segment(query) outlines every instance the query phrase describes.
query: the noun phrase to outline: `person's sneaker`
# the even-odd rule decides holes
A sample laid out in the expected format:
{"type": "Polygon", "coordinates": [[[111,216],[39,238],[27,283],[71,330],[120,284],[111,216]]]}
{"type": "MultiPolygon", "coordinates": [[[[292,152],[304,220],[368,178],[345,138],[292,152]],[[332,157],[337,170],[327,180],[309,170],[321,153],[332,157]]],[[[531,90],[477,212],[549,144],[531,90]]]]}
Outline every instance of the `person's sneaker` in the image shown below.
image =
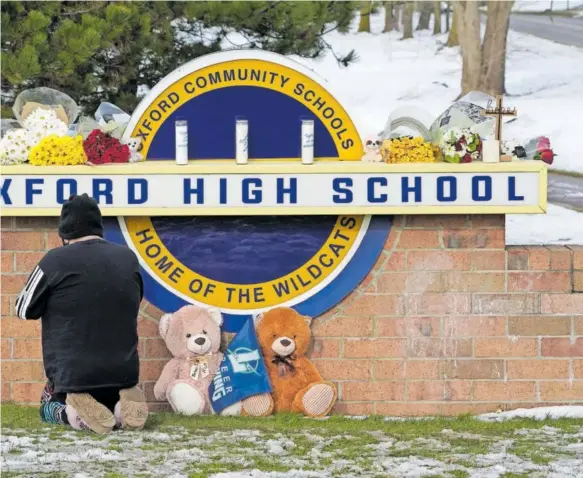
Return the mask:
{"type": "MultiPolygon", "coordinates": [[[[111,411],[102,404],[96,401],[90,394],[84,393],[67,393],[66,404],[73,409],[77,416],[74,421],[78,422],[81,430],[87,427],[92,431],[98,434],[107,434],[112,430],[116,423],[115,418],[111,411]]],[[[76,428],[72,422],[71,425],[76,428]]]]}
{"type": "Polygon", "coordinates": [[[148,416],[148,409],[145,397],[142,391],[137,387],[133,387],[129,389],[120,390],[120,415],[122,428],[126,430],[142,430],[145,424],[148,416]]]}

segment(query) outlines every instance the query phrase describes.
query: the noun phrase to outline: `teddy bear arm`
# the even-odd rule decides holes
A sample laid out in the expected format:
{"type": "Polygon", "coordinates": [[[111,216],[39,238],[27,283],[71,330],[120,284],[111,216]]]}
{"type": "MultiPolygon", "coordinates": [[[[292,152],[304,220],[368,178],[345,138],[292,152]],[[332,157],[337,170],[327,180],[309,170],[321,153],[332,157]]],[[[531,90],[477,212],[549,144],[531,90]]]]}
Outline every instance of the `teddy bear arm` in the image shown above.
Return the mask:
{"type": "Polygon", "coordinates": [[[157,400],[165,400],[168,387],[170,383],[178,378],[178,374],[179,362],[175,359],[171,359],[165,366],[159,378],[154,387],[154,395],[157,400]]]}
{"type": "Polygon", "coordinates": [[[304,376],[305,383],[312,383],[324,381],[322,377],[313,363],[308,359],[304,357],[299,362],[296,366],[301,369],[304,376]]]}

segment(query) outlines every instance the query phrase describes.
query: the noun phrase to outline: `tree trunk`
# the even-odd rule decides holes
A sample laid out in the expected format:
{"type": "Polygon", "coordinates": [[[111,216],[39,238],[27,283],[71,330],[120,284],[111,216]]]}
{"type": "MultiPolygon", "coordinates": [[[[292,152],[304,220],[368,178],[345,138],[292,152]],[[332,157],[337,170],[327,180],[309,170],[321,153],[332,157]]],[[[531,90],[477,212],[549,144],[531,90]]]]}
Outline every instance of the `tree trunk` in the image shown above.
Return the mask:
{"type": "Polygon", "coordinates": [[[471,91],[476,90],[480,91],[482,70],[481,65],[482,53],[480,37],[480,18],[479,3],[471,1],[454,1],[454,15],[456,19],[455,25],[457,27],[461,50],[462,58],[462,96],[471,91]]]}
{"type": "Polygon", "coordinates": [[[403,35],[402,40],[413,38],[413,22],[414,4],[411,0],[404,5],[404,7],[402,16],[403,20],[403,35]]]}
{"type": "Polygon", "coordinates": [[[398,13],[397,6],[391,1],[384,1],[385,9],[385,24],[383,32],[389,32],[394,30],[398,30],[398,13]]]}
{"type": "Polygon", "coordinates": [[[450,2],[446,2],[446,27],[445,31],[448,32],[450,31],[450,9],[451,7],[450,2]]]}
{"type": "Polygon", "coordinates": [[[433,34],[440,34],[441,32],[441,2],[439,1],[435,1],[434,4],[434,25],[433,34]]]}
{"type": "Polygon", "coordinates": [[[393,4],[393,15],[392,19],[394,23],[393,22],[392,30],[399,31],[399,29],[400,31],[402,6],[401,5],[397,3],[398,4],[393,4]]]}
{"type": "Polygon", "coordinates": [[[370,32],[370,22],[371,0],[364,0],[360,2],[360,19],[359,23],[358,32],[370,32]]]}
{"type": "Polygon", "coordinates": [[[452,21],[447,43],[447,46],[450,47],[458,46],[459,44],[457,21],[456,9],[454,5],[453,10],[452,21]]]}
{"type": "Polygon", "coordinates": [[[418,24],[416,29],[417,31],[422,30],[428,30],[432,11],[433,10],[431,2],[422,2],[420,10],[420,15],[418,24]]]}
{"type": "Polygon", "coordinates": [[[481,69],[481,86],[480,90],[493,96],[500,95],[505,93],[505,65],[507,36],[509,25],[509,17],[513,2],[501,2],[489,0],[488,5],[488,11],[486,28],[482,50],[481,69]]]}

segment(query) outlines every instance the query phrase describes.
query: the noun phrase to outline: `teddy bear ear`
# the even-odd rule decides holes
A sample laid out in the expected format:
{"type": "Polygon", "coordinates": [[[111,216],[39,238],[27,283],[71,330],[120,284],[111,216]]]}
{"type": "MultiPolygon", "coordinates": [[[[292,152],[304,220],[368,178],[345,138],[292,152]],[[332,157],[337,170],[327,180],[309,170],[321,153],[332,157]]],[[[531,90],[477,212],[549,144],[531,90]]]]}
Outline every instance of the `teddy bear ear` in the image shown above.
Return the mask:
{"type": "Polygon", "coordinates": [[[223,323],[223,319],[221,311],[218,308],[212,307],[208,309],[208,312],[212,319],[216,324],[216,325],[220,327],[223,323]]]}
{"type": "Polygon", "coordinates": [[[256,328],[263,319],[264,318],[263,313],[253,314],[253,320],[255,328],[256,328]]]}
{"type": "Polygon", "coordinates": [[[308,327],[310,327],[313,319],[311,317],[307,316],[303,316],[304,321],[308,327]]]}
{"type": "Polygon", "coordinates": [[[172,319],[172,314],[164,314],[161,318],[159,322],[159,332],[162,338],[165,339],[169,329],[170,323],[172,319]]]}

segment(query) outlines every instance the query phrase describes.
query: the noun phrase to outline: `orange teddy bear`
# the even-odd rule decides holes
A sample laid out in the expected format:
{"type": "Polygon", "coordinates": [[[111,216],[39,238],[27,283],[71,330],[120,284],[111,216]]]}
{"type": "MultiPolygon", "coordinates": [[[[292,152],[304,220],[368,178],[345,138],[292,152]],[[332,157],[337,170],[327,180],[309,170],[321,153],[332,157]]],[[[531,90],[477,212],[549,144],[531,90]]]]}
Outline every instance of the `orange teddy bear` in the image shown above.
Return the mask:
{"type": "Polygon", "coordinates": [[[272,387],[272,393],[253,396],[243,401],[243,411],[245,415],[256,416],[267,416],[274,412],[289,411],[312,417],[320,417],[329,413],[336,401],[337,395],[336,389],[332,383],[324,381],[314,365],[305,355],[308,350],[311,336],[310,325],[312,318],[301,315],[291,308],[278,307],[255,317],[255,326],[258,339],[266,365],[272,387]]]}

